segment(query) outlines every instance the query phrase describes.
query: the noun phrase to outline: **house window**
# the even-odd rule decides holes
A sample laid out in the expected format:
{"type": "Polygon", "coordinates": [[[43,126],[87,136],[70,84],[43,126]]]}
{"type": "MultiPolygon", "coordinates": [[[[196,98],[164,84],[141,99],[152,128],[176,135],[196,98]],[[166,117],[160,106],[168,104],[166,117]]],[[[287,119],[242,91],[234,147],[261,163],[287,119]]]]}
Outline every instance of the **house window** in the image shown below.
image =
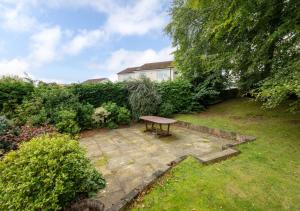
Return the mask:
{"type": "Polygon", "coordinates": [[[132,80],[132,75],[128,75],[124,77],[124,80],[129,81],[127,80],[132,80]]]}
{"type": "Polygon", "coordinates": [[[170,76],[170,74],[168,70],[164,70],[162,71],[158,71],[157,74],[157,80],[159,81],[168,80],[170,76]]]}
{"type": "Polygon", "coordinates": [[[146,73],[139,73],[139,78],[146,77],[146,73]]]}

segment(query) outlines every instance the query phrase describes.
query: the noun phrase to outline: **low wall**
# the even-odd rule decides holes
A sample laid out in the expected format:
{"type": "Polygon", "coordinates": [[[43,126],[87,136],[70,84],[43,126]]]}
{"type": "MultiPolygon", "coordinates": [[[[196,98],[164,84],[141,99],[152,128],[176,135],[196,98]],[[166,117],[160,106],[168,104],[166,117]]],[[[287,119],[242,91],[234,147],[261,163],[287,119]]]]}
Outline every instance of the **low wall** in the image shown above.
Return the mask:
{"type": "Polygon", "coordinates": [[[181,127],[193,130],[198,131],[202,133],[206,133],[217,137],[227,139],[234,140],[237,142],[233,145],[236,145],[247,142],[252,141],[253,141],[257,138],[256,137],[252,136],[237,134],[239,133],[226,131],[219,129],[215,128],[211,128],[204,126],[199,125],[195,125],[191,123],[182,121],[178,121],[175,125],[181,127]]]}

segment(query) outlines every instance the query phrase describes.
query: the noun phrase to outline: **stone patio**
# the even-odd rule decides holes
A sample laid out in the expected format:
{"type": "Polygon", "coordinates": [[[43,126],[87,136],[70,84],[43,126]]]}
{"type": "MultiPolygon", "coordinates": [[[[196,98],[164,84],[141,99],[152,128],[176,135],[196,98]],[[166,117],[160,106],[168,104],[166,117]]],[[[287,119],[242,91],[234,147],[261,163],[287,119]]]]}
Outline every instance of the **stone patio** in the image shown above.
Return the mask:
{"type": "Polygon", "coordinates": [[[87,149],[88,156],[95,166],[98,171],[102,173],[107,182],[107,187],[98,193],[97,198],[105,204],[105,208],[108,209],[136,187],[145,181],[155,172],[159,170],[164,170],[168,168],[168,164],[179,157],[186,155],[192,155],[196,157],[201,157],[222,151],[222,146],[228,144],[232,144],[233,140],[228,140],[191,130],[175,126],[171,127],[172,136],[162,138],[158,138],[151,134],[143,133],[144,125],[135,125],[128,128],[124,128],[112,130],[102,130],[81,139],[80,142],[81,146],[87,149]]]}

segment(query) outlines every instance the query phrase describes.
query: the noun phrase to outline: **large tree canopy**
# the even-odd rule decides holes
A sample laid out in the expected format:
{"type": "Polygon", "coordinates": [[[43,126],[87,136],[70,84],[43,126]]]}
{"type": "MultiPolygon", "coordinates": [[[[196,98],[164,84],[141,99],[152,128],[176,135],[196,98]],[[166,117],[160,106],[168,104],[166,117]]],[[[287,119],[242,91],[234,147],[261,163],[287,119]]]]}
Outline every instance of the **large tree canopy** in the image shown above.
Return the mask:
{"type": "Polygon", "coordinates": [[[227,87],[233,82],[245,93],[251,93],[259,99],[263,100],[266,107],[274,107],[288,99],[294,99],[292,108],[296,110],[300,103],[300,64],[299,60],[300,40],[300,0],[174,0],[171,10],[171,21],[165,30],[173,39],[173,45],[178,48],[175,52],[175,59],[178,69],[182,71],[183,75],[203,87],[216,91],[215,87],[221,87],[220,82],[227,87]]]}

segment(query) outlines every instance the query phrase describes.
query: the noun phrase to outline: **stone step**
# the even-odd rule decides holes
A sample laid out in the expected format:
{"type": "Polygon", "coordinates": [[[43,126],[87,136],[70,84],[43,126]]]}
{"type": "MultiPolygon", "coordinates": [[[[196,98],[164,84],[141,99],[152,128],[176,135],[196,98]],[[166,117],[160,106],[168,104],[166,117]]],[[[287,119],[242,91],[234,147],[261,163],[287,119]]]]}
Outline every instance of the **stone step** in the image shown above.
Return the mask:
{"type": "Polygon", "coordinates": [[[197,157],[201,162],[205,164],[209,164],[224,160],[228,158],[236,155],[240,153],[239,151],[231,148],[229,148],[222,151],[220,151],[213,153],[205,154],[207,155],[197,156],[197,157]]]}

